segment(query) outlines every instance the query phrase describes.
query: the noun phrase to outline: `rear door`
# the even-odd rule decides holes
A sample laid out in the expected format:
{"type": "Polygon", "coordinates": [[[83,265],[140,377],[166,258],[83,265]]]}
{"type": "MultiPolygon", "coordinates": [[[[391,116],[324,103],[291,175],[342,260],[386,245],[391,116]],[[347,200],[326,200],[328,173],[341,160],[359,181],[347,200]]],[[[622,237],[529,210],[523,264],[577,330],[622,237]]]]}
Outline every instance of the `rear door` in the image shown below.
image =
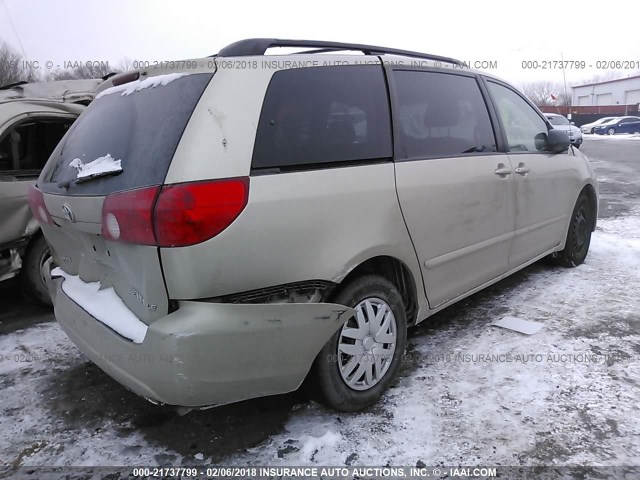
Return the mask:
{"type": "Polygon", "coordinates": [[[562,242],[573,206],[577,196],[573,185],[574,173],[566,160],[566,154],[555,154],[545,151],[549,126],[542,116],[517,92],[507,85],[489,80],[487,86],[502,125],[514,171],[515,198],[516,206],[514,237],[509,258],[510,267],[514,268],[548,251],[562,242]]]}
{"type": "MultiPolygon", "coordinates": [[[[78,275],[85,282],[101,282],[103,287],[112,287],[131,311],[146,324],[168,313],[168,300],[157,246],[106,240],[102,235],[102,208],[106,197],[111,194],[138,190],[163,184],[175,150],[194,109],[212,77],[210,72],[153,79],[122,85],[105,91],[97,97],[75,123],[51,156],[38,181],[38,188],[44,192],[44,201],[54,224],[42,225],[43,231],[52,248],[54,261],[69,274],[78,275]],[[120,162],[121,171],[83,181],[79,177],[79,167],[106,157],[120,162]]],[[[142,205],[132,201],[130,208],[135,209],[142,205]]]]}
{"type": "Polygon", "coordinates": [[[429,303],[432,308],[446,303],[476,288],[506,272],[514,222],[513,170],[508,155],[499,153],[489,110],[481,92],[481,85],[474,74],[396,69],[390,72],[396,145],[396,180],[399,200],[422,270],[429,303]]]}

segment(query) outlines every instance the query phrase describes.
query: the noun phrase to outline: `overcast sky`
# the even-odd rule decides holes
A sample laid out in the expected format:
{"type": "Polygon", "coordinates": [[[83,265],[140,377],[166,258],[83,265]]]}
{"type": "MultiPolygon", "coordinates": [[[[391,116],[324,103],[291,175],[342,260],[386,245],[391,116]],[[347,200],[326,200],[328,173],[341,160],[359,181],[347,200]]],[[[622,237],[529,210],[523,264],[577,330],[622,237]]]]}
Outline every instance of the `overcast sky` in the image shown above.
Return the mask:
{"type": "MultiPolygon", "coordinates": [[[[211,55],[227,44],[242,38],[260,37],[305,38],[375,44],[451,56],[468,62],[497,61],[498,69],[490,72],[515,83],[542,80],[562,81],[562,71],[558,69],[524,70],[522,61],[567,60],[583,61],[594,68],[566,70],[567,83],[577,83],[608,71],[595,69],[597,60],[633,60],[640,63],[640,0],[580,1],[456,1],[412,2],[388,1],[382,2],[310,1],[262,2],[176,0],[102,0],[0,0],[0,37],[31,60],[38,60],[42,69],[46,61],[62,66],[64,61],[108,61],[115,64],[124,57],[148,61],[192,58],[211,55]]],[[[623,71],[626,76],[639,70],[623,71]]]]}

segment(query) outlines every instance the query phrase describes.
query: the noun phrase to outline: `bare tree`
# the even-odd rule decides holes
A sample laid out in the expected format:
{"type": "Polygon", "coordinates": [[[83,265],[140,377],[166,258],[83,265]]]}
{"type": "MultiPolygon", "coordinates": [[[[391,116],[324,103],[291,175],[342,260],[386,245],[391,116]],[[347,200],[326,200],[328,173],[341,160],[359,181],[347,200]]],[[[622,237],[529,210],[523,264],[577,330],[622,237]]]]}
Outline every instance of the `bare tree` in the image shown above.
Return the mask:
{"type": "Polygon", "coordinates": [[[521,87],[522,92],[538,107],[551,106],[571,106],[571,94],[568,86],[566,92],[563,84],[549,81],[540,81],[538,82],[532,82],[524,84],[521,87]]]}
{"type": "Polygon", "coordinates": [[[132,58],[127,57],[123,57],[119,62],[116,67],[117,68],[113,71],[120,72],[126,72],[134,69],[133,62],[132,58]]]}
{"type": "Polygon", "coordinates": [[[15,51],[10,45],[5,42],[0,40],[0,86],[22,81],[33,81],[37,80],[39,76],[37,70],[26,61],[21,54],[15,51]]]}
{"type": "Polygon", "coordinates": [[[107,74],[119,71],[119,69],[111,67],[108,62],[98,62],[96,61],[77,64],[70,68],[52,71],[48,76],[48,80],[58,80],[81,79],[101,78],[107,75],[107,74]]]}

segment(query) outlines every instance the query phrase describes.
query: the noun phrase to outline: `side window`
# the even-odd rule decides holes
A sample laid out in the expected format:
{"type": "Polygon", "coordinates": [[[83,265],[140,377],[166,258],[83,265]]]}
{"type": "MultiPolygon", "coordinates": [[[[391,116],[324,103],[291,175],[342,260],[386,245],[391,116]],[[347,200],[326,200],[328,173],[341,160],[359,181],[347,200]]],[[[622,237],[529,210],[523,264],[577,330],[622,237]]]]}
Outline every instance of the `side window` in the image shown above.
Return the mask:
{"type": "Polygon", "coordinates": [[[512,90],[501,85],[488,81],[488,88],[496,106],[497,111],[502,121],[509,146],[509,150],[515,152],[519,151],[532,152],[545,150],[548,131],[547,124],[527,102],[512,90]]]}
{"type": "Polygon", "coordinates": [[[71,119],[31,119],[7,129],[0,140],[0,172],[9,172],[15,175],[35,175],[41,170],[56,146],[74,121],[71,119]]]}
{"type": "Polygon", "coordinates": [[[394,71],[394,79],[397,91],[397,105],[399,128],[408,158],[458,155],[465,153],[496,151],[496,142],[487,108],[475,78],[461,75],[414,71],[394,71]]]}
{"type": "Polygon", "coordinates": [[[252,168],[269,168],[391,158],[392,148],[389,108],[382,68],[378,66],[336,66],[293,69],[276,72],[269,84],[259,120],[252,162],[252,168]]]}

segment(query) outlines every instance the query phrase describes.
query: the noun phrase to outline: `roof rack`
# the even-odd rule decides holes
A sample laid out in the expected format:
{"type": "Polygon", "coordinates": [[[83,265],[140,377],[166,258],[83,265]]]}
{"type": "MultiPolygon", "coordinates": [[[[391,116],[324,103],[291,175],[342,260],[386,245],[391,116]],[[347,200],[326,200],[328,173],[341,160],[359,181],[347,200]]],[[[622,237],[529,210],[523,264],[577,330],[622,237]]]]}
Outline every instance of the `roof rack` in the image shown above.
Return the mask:
{"type": "Polygon", "coordinates": [[[300,54],[309,53],[322,53],[344,51],[360,51],[367,55],[373,55],[388,54],[433,60],[459,65],[463,65],[462,61],[453,58],[424,53],[384,47],[368,45],[326,41],[257,38],[241,40],[233,43],[221,49],[216,56],[221,57],[252,56],[259,56],[264,55],[267,49],[275,47],[293,47],[312,48],[313,50],[303,52],[299,52],[300,54]]]}

